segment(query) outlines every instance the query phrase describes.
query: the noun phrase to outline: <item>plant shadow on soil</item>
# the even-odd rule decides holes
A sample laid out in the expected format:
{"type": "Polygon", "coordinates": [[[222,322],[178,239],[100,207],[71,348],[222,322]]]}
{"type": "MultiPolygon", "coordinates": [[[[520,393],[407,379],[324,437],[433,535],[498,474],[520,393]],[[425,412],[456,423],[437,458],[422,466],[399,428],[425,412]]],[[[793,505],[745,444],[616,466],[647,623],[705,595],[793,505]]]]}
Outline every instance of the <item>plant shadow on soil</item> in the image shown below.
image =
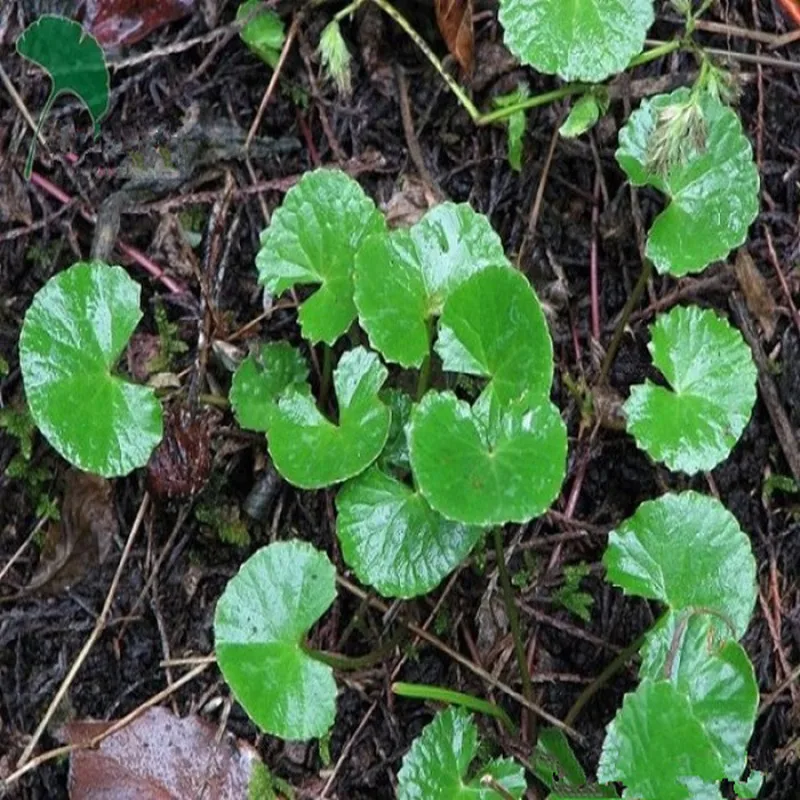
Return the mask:
{"type": "MultiPolygon", "coordinates": [[[[401,177],[416,172],[404,137],[392,64],[377,55],[391,53],[406,69],[411,108],[425,165],[447,195],[488,215],[511,255],[519,252],[559,108],[532,112],[521,176],[506,164],[502,129],[475,127],[401,33],[371,9],[345,31],[356,55],[353,95],[343,100],[325,85],[306,110],[288,90],[275,93],[259,133],[294,140],[296,147],[253,163],[263,180],[299,175],[319,159],[333,163],[335,146],[362,169],[358,178],[369,194],[384,203],[397,191],[401,177]],[[332,138],[319,121],[323,109],[332,138]]],[[[329,553],[340,571],[343,567],[332,527],[332,494],[296,492],[284,486],[265,524],[251,523],[249,550],[223,544],[188,515],[145,602],[127,619],[176,520],[178,505],[157,505],[147,519],[117,592],[112,621],[75,679],[60,717],[118,718],[166,686],[163,658],[211,651],[214,603],[247,554],[272,537],[300,536],[329,553]]],[[[56,183],[96,207],[121,185],[105,167],[119,167],[125,154],[140,151],[155,128],[168,140],[191,112],[205,125],[230,122],[247,129],[269,73],[234,39],[198,81],[185,81],[206,55],[201,49],[152,60],[114,79],[111,111],[94,145],[74,104],[64,102],[44,130],[56,150],[86,153],[74,168],[40,154],[40,168],[56,183]]],[[[537,685],[537,701],[562,718],[582,689],[624,647],[649,626],[657,609],[605,585],[599,565],[606,537],[589,534],[535,551],[539,572],[521,597],[538,615],[523,614],[529,638],[536,636],[535,670],[556,677],[537,685]],[[582,561],[596,567],[582,585],[595,599],[587,626],[552,601],[562,566],[582,561]]],[[[12,766],[94,625],[120,555],[118,540],[108,561],[66,594],[22,599],[0,606],[0,774],[12,766]]],[[[526,247],[520,264],[550,307],[558,373],[578,374],[570,325],[574,320],[585,369],[590,369],[588,318],[590,223],[596,166],[586,138],[557,144],[535,236],[526,247]],[[566,301],[555,267],[563,271],[570,293],[566,301]]],[[[800,529],[794,497],[778,492],[761,501],[766,473],[789,474],[767,411],[759,399],[750,424],[730,458],[713,472],[712,483],[752,540],[767,608],[781,604],[780,656],[791,666],[800,662],[800,603],[795,580],[800,570],[800,529]]],[[[342,683],[330,751],[334,764],[374,702],[376,708],[343,762],[330,795],[348,800],[393,798],[393,778],[411,741],[431,718],[430,708],[388,696],[388,671],[385,665],[348,676],[342,683]]],[[[800,152],[800,78],[773,70],[763,85],[762,214],[747,245],[764,273],[772,281],[763,226],[768,226],[785,265],[798,255],[796,158],[800,152]]],[[[88,253],[93,234],[72,208],[32,233],[0,242],[0,351],[12,368],[0,384],[4,404],[20,399],[16,344],[24,311],[48,276],[88,253]]],[[[574,518],[606,531],[632,513],[638,503],[671,488],[710,489],[704,476],[689,480],[654,467],[625,434],[600,430],[592,442],[574,518]]],[[[612,202],[601,220],[600,293],[605,343],[640,269],[629,197],[612,155],[623,109],[618,105],[595,132],[597,151],[612,202]]],[[[253,259],[263,224],[258,199],[251,193],[235,208],[240,218],[219,299],[230,332],[261,313],[253,259]]],[[[800,773],[789,752],[800,733],[788,691],[760,713],[750,749],[753,766],[773,773],[762,797],[775,800],[796,796],[800,773]]],[[[214,466],[225,502],[243,504],[254,481],[254,439],[239,435],[228,416],[213,429],[214,466]]],[[[467,565],[444,602],[442,639],[464,653],[478,634],[476,618],[490,571],[467,565]]],[[[326,773],[316,744],[288,744],[263,736],[256,741],[267,764],[309,798],[319,795],[326,773]]],[[[576,723],[589,744],[578,752],[588,770],[595,768],[605,727],[636,678],[633,665],[604,688],[576,723]]],[[[33,499],[20,482],[0,477],[0,564],[5,564],[35,523],[33,499]]],[[[398,678],[484,694],[487,688],[432,647],[420,646],[413,651],[398,678]]],[[[630,385],[652,375],[646,346],[648,317],[637,318],[611,371],[611,383],[624,397],[630,385]]],[[[744,641],[764,693],[781,682],[773,635],[759,606],[744,641]]],[[[796,424],[800,419],[800,349],[787,317],[781,320],[776,341],[782,341],[779,397],[796,424]]],[[[10,14],[1,61],[31,110],[41,108],[45,88],[8,48],[18,19],[31,20],[31,9],[17,0],[10,14]]],[[[227,689],[213,668],[173,696],[179,713],[202,712],[215,721],[227,689]]],[[[152,244],[167,212],[122,216],[122,236],[165,264],[175,255],[169,235],[152,244]]],[[[144,288],[145,328],[153,331],[152,300],[159,293],[193,349],[196,342],[197,305],[178,304],[156,283],[132,268],[144,288]]],[[[26,777],[15,790],[25,798],[66,798],[67,762],[54,762],[26,777]]],[[[340,589],[337,602],[314,631],[315,645],[333,650],[360,603],[340,589]]],[[[699,282],[691,299],[728,315],[728,292],[736,286],[729,267],[714,267],[717,283],[699,282]]],[[[576,446],[578,411],[557,377],[554,395],[569,424],[571,444],[567,493],[577,473],[584,445],[576,446]]],[[[130,525],[143,495],[141,476],[117,481],[118,515],[130,525]]],[[[199,17],[164,28],[134,49],[138,53],[205,30],[199,17]]],[[[7,105],[0,113],[0,145],[15,143],[17,166],[23,157],[20,115],[7,105]]],[[[150,199],[178,198],[193,191],[222,190],[222,171],[188,177],[184,185],[150,199]]],[[[277,313],[254,331],[265,338],[299,339],[292,311],[277,313]]],[[[382,627],[381,616],[370,611],[344,651],[363,654],[382,627]]],[[[506,530],[507,542],[518,536],[523,548],[536,538],[573,530],[554,521],[506,530]]],[[[753,80],[746,84],[740,105],[746,131],[754,141],[758,122],[758,89],[753,80]]],[[[10,573],[4,595],[25,584],[35,567],[35,551],[28,550],[10,573]]],[[[308,72],[299,54],[291,53],[282,81],[309,93],[308,72]]],[[[32,458],[58,476],[65,467],[39,437],[32,458]]],[[[234,703],[227,727],[254,742],[256,730],[234,703]]],[[[442,589],[405,606],[404,615],[423,621],[442,589]]],[[[502,73],[479,97],[510,90],[526,72],[502,73]]],[[[751,3],[729,2],[729,19],[753,27],[751,3]]],[[[0,476],[17,450],[16,441],[0,431],[0,476]]],[[[329,15],[318,10],[305,25],[306,42],[315,42],[329,15]]],[[[226,164],[239,187],[252,183],[244,164],[234,159],[226,164]]],[[[673,291],[675,282],[656,277],[648,303],[673,291]]],[[[773,31],[777,22],[769,3],[758,3],[761,27],[773,31]]],[[[659,210],[654,194],[639,192],[645,222],[659,210]]],[[[38,195],[36,217],[59,210],[51,199],[38,195]]],[[[431,22],[410,9],[426,38],[437,38],[431,22]]],[[[664,65],[653,64],[636,74],[656,79],[664,65]]],[[[180,276],[199,298],[197,282],[189,270],[180,276]]],[[[209,367],[223,386],[228,379],[218,363],[209,367]]],[[[279,192],[263,195],[270,210],[280,202],[279,192]]],[[[502,676],[516,686],[512,657],[502,676]]],[[[654,35],[669,36],[674,28],[657,22],[654,35]]],[[[548,79],[532,76],[532,90],[550,85],[548,79]]],[[[728,47],[725,37],[707,37],[715,46],[728,47]]],[[[193,365],[193,350],[175,368],[193,365]]],[[[519,553],[512,561],[512,572],[524,566],[519,553]]],[[[800,60],[797,43],[786,54],[800,60]]],[[[49,732],[41,744],[58,744],[49,732]]],[[[685,55],[678,69],[693,68],[685,55]]]]}

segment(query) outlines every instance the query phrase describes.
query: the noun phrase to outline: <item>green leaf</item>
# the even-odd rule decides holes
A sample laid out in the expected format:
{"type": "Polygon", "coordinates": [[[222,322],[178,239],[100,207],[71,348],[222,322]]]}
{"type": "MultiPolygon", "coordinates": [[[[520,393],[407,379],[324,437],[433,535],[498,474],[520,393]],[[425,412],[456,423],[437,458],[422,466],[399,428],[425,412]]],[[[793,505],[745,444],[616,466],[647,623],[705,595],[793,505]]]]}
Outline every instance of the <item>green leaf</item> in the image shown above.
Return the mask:
{"type": "Polygon", "coordinates": [[[601,98],[598,92],[590,92],[579,98],[572,107],[568,116],[559,129],[559,134],[565,138],[575,138],[581,136],[593,127],[607,110],[609,105],[609,99],[606,91],[601,98]]]}
{"type": "Polygon", "coordinates": [[[702,726],[693,713],[689,700],[670,682],[644,679],[634,693],[626,694],[622,707],[608,727],[598,768],[598,780],[603,783],[620,780],[626,787],[624,798],[651,798],[661,800],[722,800],[717,782],[724,777],[724,771],[719,757],[702,726]]]}
{"type": "Polygon", "coordinates": [[[750,800],[758,797],[762,787],[764,779],[764,773],[757,771],[752,771],[746,781],[736,781],[734,785],[734,789],[738,797],[750,800]]]}
{"type": "Polygon", "coordinates": [[[339,425],[334,424],[319,411],[309,390],[291,389],[281,395],[269,422],[269,449],[276,467],[282,476],[296,486],[309,489],[329,486],[360,474],[378,457],[387,440],[392,413],[380,400],[379,391],[387,376],[387,371],[376,354],[359,347],[343,354],[333,376],[339,410],[339,425]]]}
{"type": "Polygon", "coordinates": [[[585,773],[577,759],[565,734],[561,730],[554,728],[546,728],[541,731],[537,741],[535,753],[532,761],[535,775],[550,790],[567,786],[574,787],[583,786],[587,781],[585,773]]]}
{"type": "Polygon", "coordinates": [[[447,202],[433,208],[414,226],[371,237],[364,242],[356,257],[355,300],[361,325],[369,335],[371,344],[389,360],[407,367],[420,366],[430,350],[430,326],[432,318],[439,315],[449,295],[472,275],[491,266],[507,265],[501,241],[486,218],[467,205],[447,202]]]}
{"type": "Polygon", "coordinates": [[[234,374],[229,398],[240,426],[246,429],[264,432],[268,431],[279,397],[289,390],[308,392],[308,364],[298,350],[285,342],[273,342],[262,345],[260,349],[244,359],[234,374]]]}
{"type": "Polygon", "coordinates": [[[712,311],[691,306],[675,308],[667,314],[660,315],[651,329],[651,340],[648,346],[655,365],[665,377],[670,388],[656,385],[649,381],[632,387],[630,396],[623,407],[629,431],[642,449],[655,459],[663,462],[672,470],[691,474],[712,469],[727,457],[746,426],[756,400],[757,371],[749,348],[739,332],[712,311]]]}
{"type": "Polygon", "coordinates": [[[690,701],[693,712],[720,756],[726,779],[737,780],[746,766],[748,743],[753,731],[759,696],[758,687],[753,668],[745,651],[737,642],[729,640],[719,644],[714,641],[718,636],[710,616],[693,615],[685,622],[686,615],[669,612],[649,634],[643,648],[640,675],[654,680],[667,679],[690,701]]]}
{"type": "Polygon", "coordinates": [[[269,10],[258,10],[264,8],[262,0],[247,0],[239,6],[236,16],[236,21],[249,20],[241,31],[240,36],[250,50],[269,66],[274,69],[278,62],[285,39],[284,25],[280,17],[276,12],[269,10]]]}
{"type": "Polygon", "coordinates": [[[36,294],[26,314],[20,338],[20,361],[26,395],[33,420],[50,443],[66,460],[83,470],[108,477],[124,475],[146,464],[152,451],[162,438],[162,417],[160,405],[152,389],[134,384],[111,373],[140,318],[140,287],[120,268],[92,262],[77,264],[53,277],[36,294]]]}
{"type": "MultiPolygon", "coordinates": [[[[527,115],[525,110],[516,110],[507,117],[508,145],[508,158],[509,164],[517,173],[522,169],[523,141],[527,126],[527,115]]],[[[513,92],[493,98],[496,108],[506,108],[517,105],[529,98],[530,94],[527,85],[522,84],[513,92]]]]}
{"type": "Polygon", "coordinates": [[[404,760],[398,776],[398,800],[501,800],[501,795],[492,789],[481,787],[480,778],[489,773],[513,797],[519,800],[526,789],[523,769],[509,759],[498,759],[488,763],[471,781],[466,776],[478,749],[478,732],[470,714],[460,708],[451,708],[439,713],[414,742],[404,760]]]}
{"type": "Polygon", "coordinates": [[[331,344],[346,331],[356,316],[353,294],[352,274],[355,255],[363,240],[368,236],[385,230],[384,218],[356,182],[342,171],[319,169],[308,173],[287,194],[282,204],[273,215],[271,225],[261,234],[261,247],[256,258],[260,281],[272,294],[278,294],[295,285],[306,284],[320,285],[319,289],[300,306],[299,319],[304,337],[312,343],[324,342],[331,344]]]}
{"type": "Polygon", "coordinates": [[[499,19],[505,30],[504,41],[511,51],[524,63],[543,73],[556,74],[568,81],[600,82],[611,75],[623,71],[634,56],[642,51],[646,34],[654,19],[653,0],[500,0],[499,19]]]}
{"type": "Polygon", "coordinates": [[[531,405],[525,399],[504,409],[490,429],[469,405],[450,392],[441,393],[429,392],[413,411],[409,428],[409,443],[412,467],[422,493],[432,507],[448,519],[484,526],[527,521],[541,514],[558,495],[565,474],[567,445],[566,430],[557,409],[548,401],[531,405]]]}
{"type": "Polygon", "coordinates": [[[748,538],[741,530],[734,516],[716,499],[690,491],[677,494],[667,494],[656,500],[642,503],[633,515],[610,533],[608,546],[603,558],[609,580],[629,594],[662,601],[674,611],[704,609],[720,616],[714,620],[715,628],[723,635],[729,635],[725,621],[729,620],[737,638],[742,638],[747,627],[756,601],[756,565],[748,538]]]}
{"type": "Polygon", "coordinates": [[[701,270],[712,262],[725,258],[730,251],[745,241],[748,228],[758,213],[759,179],[750,144],[743,132],[741,123],[735,112],[707,93],[696,96],[684,88],[644,101],[620,132],[616,158],[634,185],[650,185],[667,195],[670,204],[655,220],[649,232],[646,253],[660,272],[680,276],[701,270]]]}
{"type": "Polygon", "coordinates": [[[51,90],[43,108],[32,143],[25,170],[26,179],[30,177],[36,141],[41,126],[56,98],[63,93],[73,94],[84,103],[92,119],[95,135],[99,135],[99,122],[108,112],[110,78],[103,51],[95,38],[84,31],[80,24],[60,16],[42,15],[21,34],[16,43],[17,52],[46,71],[51,79],[51,90]]]}
{"type": "Polygon", "coordinates": [[[439,334],[435,349],[440,356],[445,370],[489,378],[490,382],[483,393],[504,406],[517,400],[525,393],[543,403],[549,397],[553,376],[553,347],[546,321],[538,299],[526,278],[518,271],[502,267],[490,267],[474,275],[451,294],[446,303],[439,324],[439,334]]]}
{"type": "Polygon", "coordinates": [[[594,602],[592,595],[580,590],[580,581],[590,573],[590,567],[584,563],[569,565],[564,568],[564,584],[553,594],[553,600],[585,621],[589,621],[591,616],[590,611],[594,602]]]}
{"type": "Polygon", "coordinates": [[[337,496],[337,532],[345,561],[354,571],[361,582],[373,586],[382,596],[408,598],[427,593],[437,586],[469,553],[482,535],[481,528],[448,521],[432,510],[420,493],[373,467],[346,484],[337,496]]]}
{"type": "Polygon", "coordinates": [[[318,50],[323,68],[334,81],[339,92],[345,95],[350,95],[352,88],[352,82],[351,65],[352,57],[343,38],[338,20],[334,19],[323,29],[320,39],[318,50]]]}
{"type": "Polygon", "coordinates": [[[381,394],[382,401],[390,408],[392,417],[387,442],[379,457],[377,464],[386,474],[396,471],[403,473],[410,473],[411,469],[406,430],[410,417],[413,405],[411,398],[403,391],[396,389],[386,389],[381,394]]]}
{"type": "Polygon", "coordinates": [[[214,621],[216,659],[222,673],[237,699],[254,722],[267,733],[287,739],[297,740],[323,736],[334,723],[336,688],[331,667],[311,658],[303,649],[303,639],[310,629],[331,605],[335,597],[335,570],[326,555],[304,541],[275,542],[257,551],[244,564],[236,576],[230,580],[217,604],[214,621]]]}

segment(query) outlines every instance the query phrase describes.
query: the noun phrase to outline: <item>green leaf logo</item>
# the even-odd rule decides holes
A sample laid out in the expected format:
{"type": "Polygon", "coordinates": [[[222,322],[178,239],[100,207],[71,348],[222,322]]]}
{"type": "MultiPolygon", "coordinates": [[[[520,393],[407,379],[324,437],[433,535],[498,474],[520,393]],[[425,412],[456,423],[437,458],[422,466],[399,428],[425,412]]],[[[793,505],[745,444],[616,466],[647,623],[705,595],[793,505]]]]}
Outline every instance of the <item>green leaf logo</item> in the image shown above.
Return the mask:
{"type": "Polygon", "coordinates": [[[121,268],[93,262],[77,264],[51,278],[36,295],[26,314],[20,339],[20,361],[26,395],[34,421],[55,449],[66,459],[83,470],[107,477],[125,475],[146,463],[152,451],[162,438],[162,417],[160,404],[151,389],[139,386],[113,374],[112,370],[140,319],[140,287],[121,268]]]}
{"type": "Polygon", "coordinates": [[[17,40],[16,47],[20,55],[38,65],[48,73],[52,83],[50,93],[42,110],[26,164],[25,173],[26,178],[30,177],[37,138],[42,124],[57,97],[63,93],[71,93],[83,102],[91,116],[95,131],[95,135],[99,135],[99,123],[108,111],[110,78],[103,51],[95,38],[84,31],[80,24],[71,20],[55,15],[43,15],[28,27],[17,40]]]}

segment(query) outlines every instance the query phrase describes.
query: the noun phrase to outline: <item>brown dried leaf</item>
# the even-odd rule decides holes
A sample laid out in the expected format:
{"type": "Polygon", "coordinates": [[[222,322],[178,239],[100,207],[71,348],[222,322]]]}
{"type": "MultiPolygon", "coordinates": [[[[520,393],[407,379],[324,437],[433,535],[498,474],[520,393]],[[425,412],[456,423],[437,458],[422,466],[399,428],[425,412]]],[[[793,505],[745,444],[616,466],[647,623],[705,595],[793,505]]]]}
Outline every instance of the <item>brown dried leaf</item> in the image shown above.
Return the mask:
{"type": "Polygon", "coordinates": [[[385,215],[387,226],[392,229],[400,227],[409,227],[416,223],[431,208],[437,204],[437,198],[427,183],[413,176],[405,176],[400,187],[383,207],[385,215]]]}
{"type": "Polygon", "coordinates": [[[775,332],[777,320],[777,308],[766,281],[758,269],[752,257],[745,248],[741,248],[737,254],[734,270],[748,308],[752,315],[758,319],[767,341],[771,340],[775,332]]]}
{"type": "Polygon", "coordinates": [[[210,416],[206,414],[193,416],[185,407],[171,409],[165,420],[163,439],[150,458],[147,468],[146,484],[149,492],[158,499],[170,499],[195,495],[203,488],[211,472],[210,433],[210,416]]]}
{"type": "Polygon", "coordinates": [[[438,27],[450,52],[465,72],[471,73],[473,68],[474,33],[473,28],[473,0],[435,0],[435,8],[438,27]]]}
{"type": "Polygon", "coordinates": [[[52,594],[65,590],[82,580],[91,569],[104,562],[109,553],[113,537],[119,531],[118,521],[113,501],[113,485],[104,478],[72,469],[66,475],[60,522],[50,526],[38,567],[25,591],[43,591],[52,594]]]}
{"type": "Polygon", "coordinates": [[[177,20],[193,12],[196,0],[85,0],[84,26],[98,41],[104,47],[113,47],[121,45],[130,45],[142,40],[158,27],[177,20]]]}
{"type": "Polygon", "coordinates": [[[28,191],[25,183],[17,172],[8,162],[0,160],[0,173],[5,175],[0,180],[0,223],[18,222],[24,225],[31,225],[33,221],[32,211],[28,191]]]}
{"type": "MultiPolygon", "coordinates": [[[[130,798],[134,800],[170,800],[205,797],[217,800],[239,800],[248,796],[248,787],[254,764],[259,761],[257,752],[247,743],[228,735],[220,742],[216,742],[215,727],[195,715],[180,719],[164,708],[154,707],[130,724],[102,741],[96,749],[75,750],[71,756],[69,778],[70,797],[82,800],[104,800],[108,798],[130,798]]],[[[109,728],[113,722],[84,720],[67,724],[61,732],[69,744],[86,743],[109,728]]]]}

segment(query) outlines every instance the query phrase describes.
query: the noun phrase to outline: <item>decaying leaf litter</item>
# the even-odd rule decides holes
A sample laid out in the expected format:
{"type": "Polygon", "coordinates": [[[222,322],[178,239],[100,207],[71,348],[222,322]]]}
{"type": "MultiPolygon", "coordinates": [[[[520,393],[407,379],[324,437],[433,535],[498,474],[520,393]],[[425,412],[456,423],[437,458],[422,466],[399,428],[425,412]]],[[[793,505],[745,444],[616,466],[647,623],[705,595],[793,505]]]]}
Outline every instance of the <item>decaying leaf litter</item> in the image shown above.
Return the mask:
{"type": "MultiPolygon", "coordinates": [[[[234,149],[223,161],[239,189],[266,182],[262,199],[253,191],[233,213],[218,206],[225,178],[218,159],[203,160],[202,173],[189,155],[174,174],[131,196],[134,213],[122,214],[120,235],[192,288],[194,302],[172,297],[159,283],[148,285],[148,322],[156,333],[153,300],[158,294],[191,350],[169,366],[186,388],[177,404],[225,379],[214,357],[234,347],[246,351],[249,332],[235,333],[262,311],[251,266],[263,215],[304,170],[318,163],[343,162],[379,203],[395,202],[402,177],[425,171],[448,196],[484,211],[548,303],[560,375],[592,371],[588,274],[594,244],[601,272],[600,308],[605,344],[640,267],[635,234],[640,224],[612,157],[617,135],[611,120],[590,139],[558,143],[541,184],[553,131],[561,123],[560,106],[532,114],[521,176],[505,165],[502,130],[475,129],[391,22],[368,9],[344,32],[356,57],[352,97],[343,101],[317,71],[313,47],[329,17],[315,13],[298,26],[296,50],[290,53],[258,133],[282,139],[283,147],[265,151],[253,165],[255,180],[234,149]],[[155,242],[155,232],[168,214],[180,217],[179,237],[193,231],[187,208],[195,213],[194,233],[229,254],[223,264],[201,252],[200,265],[172,259],[179,249],[155,242]],[[414,123],[412,139],[400,120],[404,101],[414,123]],[[529,214],[541,185],[544,191],[532,232],[529,214]],[[406,100],[393,72],[397,63],[405,69],[406,100]],[[589,222],[598,195],[596,234],[589,222]],[[198,351],[198,330],[208,334],[198,351]]],[[[797,92],[797,78],[783,70],[744,65],[742,113],[762,170],[762,214],[752,229],[747,249],[766,280],[780,320],[775,338],[760,344],[782,367],[780,374],[761,376],[777,387],[771,401],[760,401],[737,450],[705,480],[683,481],[651,470],[628,438],[605,431],[579,436],[579,414],[560,379],[554,396],[571,424],[571,476],[560,512],[529,528],[507,533],[515,556],[542,704],[562,717],[579,690],[651,622],[647,607],[601,589],[597,567],[581,586],[596,596],[588,629],[552,602],[567,565],[582,561],[597,565],[607,531],[662,487],[715,489],[752,537],[760,572],[759,612],[745,640],[766,698],[752,747],[755,766],[777,769],[771,796],[782,797],[795,783],[791,762],[793,686],[771,697],[798,660],[793,633],[796,561],[793,484],[781,449],[792,445],[773,433],[775,402],[796,425],[797,342],[791,268],[797,253],[797,124],[788,109],[797,92]]],[[[164,504],[148,519],[116,595],[112,624],[93,650],[68,695],[76,717],[117,718],[158,692],[177,673],[159,666],[165,657],[210,651],[210,614],[226,580],[247,554],[197,522],[180,504],[164,504]]],[[[157,56],[160,47],[207,32],[208,14],[198,12],[186,22],[155,33],[133,51],[153,57],[120,73],[131,82],[119,95],[95,150],[78,113],[60,113],[62,151],[89,152],[79,164],[42,161],[51,180],[96,212],[119,185],[125,170],[122,155],[179,132],[193,132],[220,146],[217,130],[247,130],[270,74],[234,40],[205,66],[208,45],[157,56]]],[[[260,742],[268,764],[309,796],[319,796],[335,768],[329,797],[391,796],[391,778],[411,740],[431,716],[417,704],[386,700],[385,666],[356,675],[343,692],[327,770],[316,749],[260,742]]],[[[13,604],[0,625],[4,669],[2,753],[18,754],[94,623],[113,573],[113,558],[64,595],[13,604]]],[[[3,240],[0,350],[10,366],[2,387],[4,405],[18,399],[15,349],[22,313],[49,274],[89,251],[93,232],[72,206],[40,228],[3,240]]],[[[611,371],[611,385],[623,393],[653,374],[645,344],[652,313],[689,298],[726,313],[737,280],[731,268],[716,267],[709,277],[676,283],[657,277],[611,371]]],[[[493,570],[472,564],[434,598],[442,601],[430,629],[483,665],[502,664],[501,678],[516,682],[503,626],[483,652],[475,649],[478,607],[493,570]]],[[[224,417],[211,432],[216,480],[190,504],[242,504],[270,470],[245,434],[235,433],[224,417]]],[[[324,550],[333,542],[329,497],[295,494],[284,487],[268,499],[262,525],[247,525],[254,545],[296,532],[324,550]]],[[[382,623],[379,615],[348,631],[358,600],[344,596],[318,630],[318,647],[360,651],[370,650],[382,623]]],[[[481,692],[485,689],[434,648],[422,646],[404,668],[402,678],[481,692]]],[[[512,90],[521,78],[546,83],[519,71],[498,72],[493,15],[478,23],[475,62],[487,95],[512,90]]],[[[32,499],[18,482],[3,481],[0,508],[12,508],[0,545],[8,558],[34,526],[32,499]]],[[[605,725],[629,684],[621,677],[582,718],[581,731],[590,738],[583,762],[593,765],[605,725]]],[[[223,691],[206,675],[175,695],[182,713],[201,709],[214,721],[224,721],[223,691]]],[[[714,18],[728,24],[779,32],[787,30],[770,5],[731,4],[714,18]]],[[[134,477],[117,483],[116,498],[124,536],[141,501],[142,487],[134,477]]],[[[43,766],[23,791],[57,797],[64,793],[64,772],[43,766]]],[[[3,64],[32,110],[45,100],[20,63],[4,56],[3,64]]],[[[297,339],[292,310],[280,308],[261,324],[262,337],[297,339]]],[[[59,463],[38,438],[32,463],[53,473],[43,491],[57,497],[59,463]]],[[[35,569],[34,550],[27,550],[8,574],[12,591],[25,585],[35,569]]],[[[412,4],[407,11],[428,40],[438,42],[433,14],[412,4]]],[[[756,52],[758,45],[721,33],[710,41],[738,52],[756,52]]],[[[639,191],[640,213],[648,223],[662,207],[654,194],[639,191]]],[[[25,129],[14,111],[3,120],[8,141],[18,144],[25,129]]],[[[230,729],[252,738],[253,732],[234,705],[227,720],[230,729]]],[[[403,607],[410,619],[427,620],[434,599],[403,607]]],[[[13,40],[19,10],[12,5],[5,22],[5,44],[13,40]]],[[[636,73],[642,80],[661,81],[663,63],[636,73]]],[[[59,205],[39,192],[33,199],[55,215],[59,205]]],[[[17,451],[16,441],[4,439],[3,466],[17,451]]],[[[669,36],[670,22],[661,20],[652,35],[669,36]]],[[[759,319],[764,308],[736,306],[759,319]]],[[[640,95],[635,84],[628,91],[634,108],[640,95]]],[[[796,44],[778,52],[796,60],[796,44]]]]}

